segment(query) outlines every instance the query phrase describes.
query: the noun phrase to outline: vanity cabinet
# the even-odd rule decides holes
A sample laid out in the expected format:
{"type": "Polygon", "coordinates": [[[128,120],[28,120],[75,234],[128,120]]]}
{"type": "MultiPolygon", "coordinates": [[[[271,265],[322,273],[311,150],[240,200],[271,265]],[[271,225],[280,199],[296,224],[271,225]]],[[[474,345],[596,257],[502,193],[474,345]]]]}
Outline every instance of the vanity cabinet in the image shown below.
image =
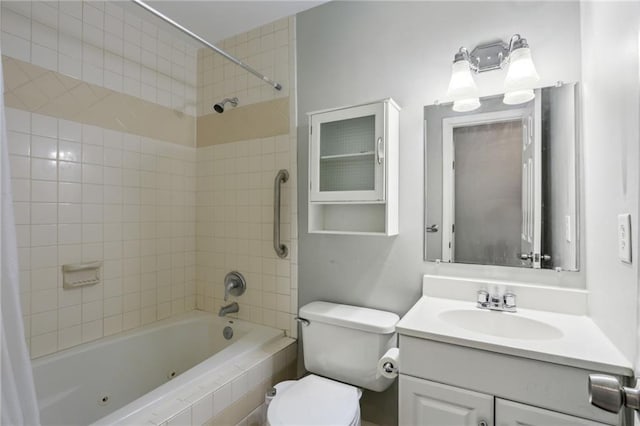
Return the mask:
{"type": "Polygon", "coordinates": [[[398,234],[398,185],[399,107],[391,98],[361,105],[309,113],[309,233],[392,235],[398,234]]]}
{"type": "Polygon", "coordinates": [[[566,425],[633,425],[628,411],[616,416],[590,405],[588,395],[588,376],[595,371],[437,341],[408,336],[400,334],[399,425],[460,425],[513,426],[526,424],[531,426],[566,425]]]}
{"type": "Polygon", "coordinates": [[[499,398],[490,395],[400,374],[399,390],[399,425],[421,425],[430,426],[454,425],[463,426],[551,426],[605,426],[606,424],[589,420],[499,398]]]}

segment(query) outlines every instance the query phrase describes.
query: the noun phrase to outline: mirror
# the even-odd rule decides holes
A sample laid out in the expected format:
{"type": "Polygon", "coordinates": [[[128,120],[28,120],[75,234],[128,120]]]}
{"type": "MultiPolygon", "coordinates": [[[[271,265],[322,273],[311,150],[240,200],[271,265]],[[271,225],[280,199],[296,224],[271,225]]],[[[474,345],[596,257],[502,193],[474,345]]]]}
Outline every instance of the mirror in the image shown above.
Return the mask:
{"type": "Polygon", "coordinates": [[[578,227],[577,150],[576,112],[578,86],[574,83],[538,89],[534,100],[522,105],[505,105],[501,96],[482,98],[480,108],[472,112],[458,113],[453,111],[450,104],[425,106],[425,260],[434,261],[577,271],[579,267],[578,251],[579,243],[578,227]]]}

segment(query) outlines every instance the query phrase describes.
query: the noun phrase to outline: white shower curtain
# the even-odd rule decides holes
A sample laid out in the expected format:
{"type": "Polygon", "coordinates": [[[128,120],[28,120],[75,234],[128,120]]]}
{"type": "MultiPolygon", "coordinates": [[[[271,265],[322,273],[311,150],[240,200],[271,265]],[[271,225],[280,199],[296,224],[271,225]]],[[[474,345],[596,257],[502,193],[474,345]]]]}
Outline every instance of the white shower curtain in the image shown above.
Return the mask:
{"type": "MultiPolygon", "coordinates": [[[[16,237],[10,178],[4,97],[0,95],[0,186],[1,190],[0,227],[1,282],[0,287],[0,355],[1,373],[0,392],[1,396],[0,415],[1,425],[39,425],[39,415],[33,379],[31,363],[25,342],[19,290],[19,273],[16,237]]],[[[0,65],[0,94],[4,93],[2,68],[0,65]]]]}

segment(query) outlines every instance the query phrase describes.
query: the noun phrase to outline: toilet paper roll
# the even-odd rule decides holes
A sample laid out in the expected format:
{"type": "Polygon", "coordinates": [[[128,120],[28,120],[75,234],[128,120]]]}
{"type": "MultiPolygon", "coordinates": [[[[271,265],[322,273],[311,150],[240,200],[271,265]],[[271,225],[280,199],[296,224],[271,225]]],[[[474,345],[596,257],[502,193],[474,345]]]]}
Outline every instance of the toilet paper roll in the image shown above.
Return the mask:
{"type": "Polygon", "coordinates": [[[380,375],[387,378],[392,379],[396,378],[398,376],[399,364],[399,348],[391,348],[382,356],[378,362],[377,370],[380,375]]]}

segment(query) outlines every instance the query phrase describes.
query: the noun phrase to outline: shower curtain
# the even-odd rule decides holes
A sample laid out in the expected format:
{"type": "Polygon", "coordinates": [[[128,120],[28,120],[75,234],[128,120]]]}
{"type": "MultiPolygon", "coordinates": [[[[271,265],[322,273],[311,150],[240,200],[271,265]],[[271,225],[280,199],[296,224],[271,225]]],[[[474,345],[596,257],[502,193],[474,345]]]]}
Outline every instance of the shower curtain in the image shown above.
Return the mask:
{"type": "MultiPolygon", "coordinates": [[[[0,425],[39,425],[39,416],[30,358],[26,346],[20,299],[17,248],[10,178],[4,97],[0,95],[0,186],[1,190],[0,221],[0,254],[1,258],[0,271],[0,366],[0,395],[0,425]]],[[[4,93],[2,68],[0,65],[0,93],[4,93]]]]}

